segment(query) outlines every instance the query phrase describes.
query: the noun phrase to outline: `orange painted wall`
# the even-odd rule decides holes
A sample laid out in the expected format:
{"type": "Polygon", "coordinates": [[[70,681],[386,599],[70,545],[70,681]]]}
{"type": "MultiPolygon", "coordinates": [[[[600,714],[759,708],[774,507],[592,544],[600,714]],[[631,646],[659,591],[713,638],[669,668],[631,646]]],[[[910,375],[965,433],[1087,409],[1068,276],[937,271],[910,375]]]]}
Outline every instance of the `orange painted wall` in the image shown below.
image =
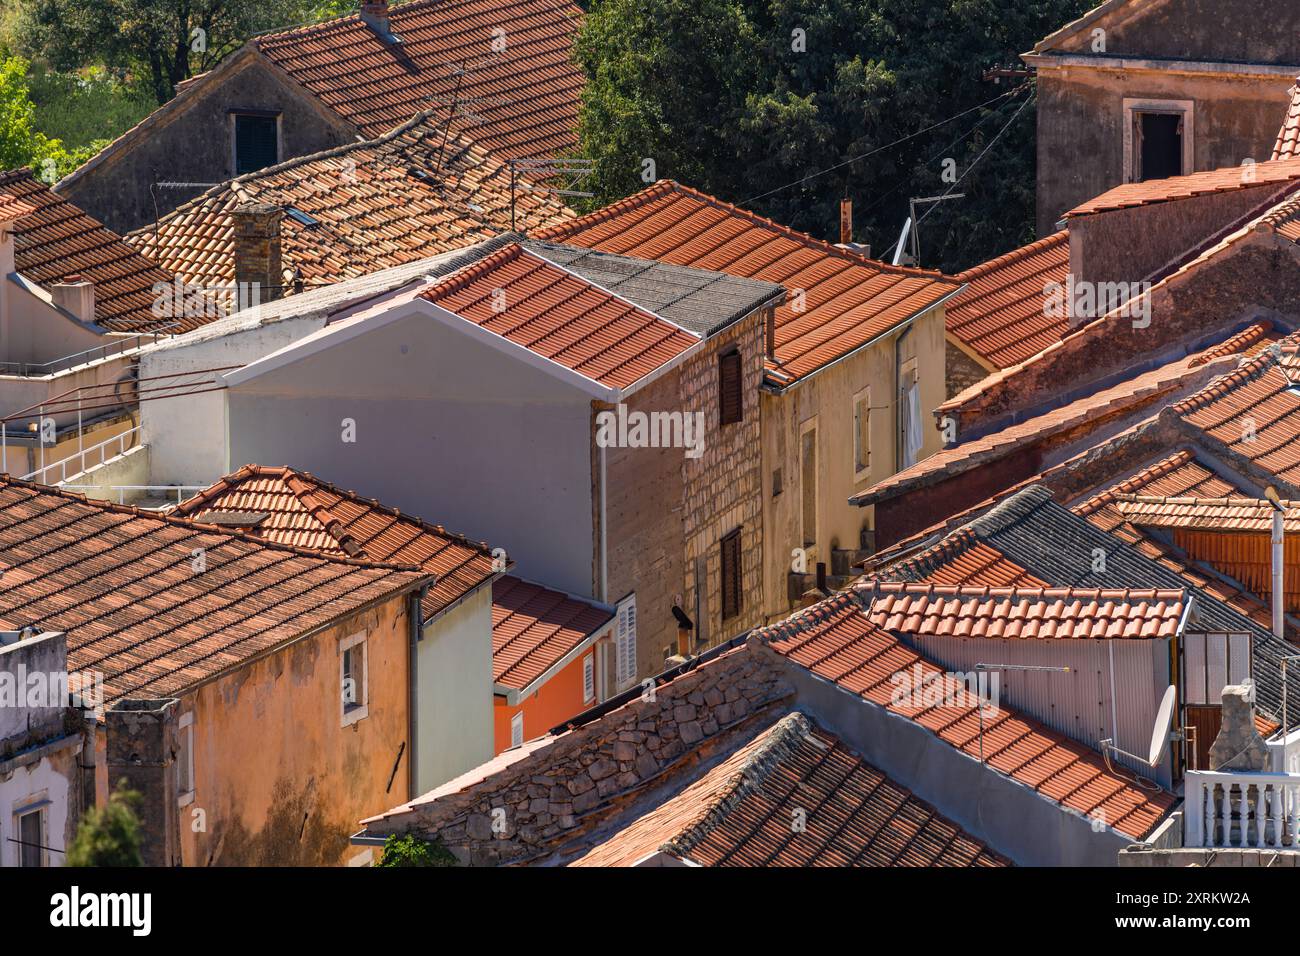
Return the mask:
{"type": "Polygon", "coordinates": [[[595,705],[595,700],[583,702],[583,663],[584,657],[597,654],[594,644],[548,681],[534,694],[521,700],[520,705],[512,707],[506,704],[504,697],[494,697],[495,753],[499,754],[511,746],[510,723],[515,714],[522,711],[524,715],[523,738],[527,740],[540,736],[569,718],[595,705]]]}
{"type": "Polygon", "coordinates": [[[363,817],[377,814],[408,800],[408,664],[409,624],[407,596],[400,595],[240,668],[183,696],[177,714],[194,713],[195,800],[178,815],[184,865],[340,865],[359,851],[347,842],[363,817]],[[364,630],[367,635],[367,717],[343,727],[339,641],[364,630]]]}

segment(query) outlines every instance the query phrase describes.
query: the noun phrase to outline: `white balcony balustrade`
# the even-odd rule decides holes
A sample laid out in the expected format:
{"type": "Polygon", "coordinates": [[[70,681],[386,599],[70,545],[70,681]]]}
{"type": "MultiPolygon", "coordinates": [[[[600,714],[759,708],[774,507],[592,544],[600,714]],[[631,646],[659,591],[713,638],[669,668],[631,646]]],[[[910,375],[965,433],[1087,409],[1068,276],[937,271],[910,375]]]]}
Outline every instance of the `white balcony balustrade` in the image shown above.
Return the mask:
{"type": "Polygon", "coordinates": [[[1202,771],[1188,771],[1185,779],[1184,828],[1184,846],[1188,848],[1216,848],[1300,849],[1300,773],[1269,773],[1202,771]]]}

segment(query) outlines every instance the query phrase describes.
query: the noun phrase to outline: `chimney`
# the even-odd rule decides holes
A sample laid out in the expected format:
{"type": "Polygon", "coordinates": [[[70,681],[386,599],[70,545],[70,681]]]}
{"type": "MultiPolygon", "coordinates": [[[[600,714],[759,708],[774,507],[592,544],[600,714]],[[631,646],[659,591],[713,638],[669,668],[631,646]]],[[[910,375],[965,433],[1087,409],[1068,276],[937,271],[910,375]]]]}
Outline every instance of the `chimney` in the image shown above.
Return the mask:
{"type": "Polygon", "coordinates": [[[284,213],[280,207],[267,203],[245,203],[233,210],[235,275],[240,308],[277,299],[282,295],[281,222],[284,213]]]}
{"type": "Polygon", "coordinates": [[[55,305],[70,313],[83,323],[92,325],[95,320],[95,287],[93,282],[79,275],[71,275],[58,282],[53,284],[50,289],[55,305]]]}
{"type": "Polygon", "coordinates": [[[1210,770],[1264,772],[1271,764],[1270,750],[1255,726],[1255,689],[1253,681],[1246,681],[1241,684],[1224,686],[1222,693],[1221,728],[1210,749],[1209,756],[1210,770]]]}
{"type": "Polygon", "coordinates": [[[390,32],[390,12],[387,0],[370,0],[370,2],[362,2],[360,9],[361,19],[382,39],[387,43],[400,43],[401,39],[390,32]]]}
{"type": "Polygon", "coordinates": [[[843,198],[840,204],[840,244],[847,246],[852,244],[852,200],[847,198],[843,198]]]}

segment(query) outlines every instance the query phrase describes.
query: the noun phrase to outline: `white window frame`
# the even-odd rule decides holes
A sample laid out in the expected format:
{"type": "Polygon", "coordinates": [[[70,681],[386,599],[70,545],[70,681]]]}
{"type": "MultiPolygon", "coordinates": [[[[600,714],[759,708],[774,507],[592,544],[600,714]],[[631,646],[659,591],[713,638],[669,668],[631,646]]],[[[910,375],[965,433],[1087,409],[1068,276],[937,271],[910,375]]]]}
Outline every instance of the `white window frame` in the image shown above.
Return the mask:
{"type": "Polygon", "coordinates": [[[512,716],[510,726],[511,738],[510,747],[513,748],[521,746],[524,739],[524,715],[522,709],[512,716]]]}
{"type": "Polygon", "coordinates": [[[181,715],[178,721],[178,735],[184,742],[182,753],[184,757],[184,767],[178,761],[178,807],[186,807],[195,800],[194,767],[194,750],[193,711],[181,715]]]}
{"type": "Polygon", "coordinates": [[[920,376],[918,359],[914,356],[901,363],[898,368],[898,380],[895,384],[896,404],[894,427],[898,445],[896,452],[897,470],[902,471],[921,461],[925,456],[925,430],[923,421],[924,413],[921,394],[922,381],[920,376]],[[903,383],[909,375],[915,377],[916,408],[908,408],[908,392],[903,388],[903,383]],[[908,460],[909,423],[916,428],[919,441],[912,461],[908,460]]]}
{"type": "Polygon", "coordinates": [[[855,483],[869,480],[872,471],[871,424],[871,389],[870,385],[853,395],[853,463],[855,483]],[[867,418],[866,429],[865,463],[861,463],[864,457],[861,442],[863,434],[862,424],[859,418],[859,409],[865,409],[867,418]]]}
{"type": "Polygon", "coordinates": [[[368,678],[369,674],[367,633],[361,632],[340,640],[338,648],[339,664],[339,697],[342,713],[342,726],[347,727],[363,719],[368,716],[368,678]],[[344,699],[345,674],[344,669],[344,652],[359,646],[361,650],[361,676],[358,689],[358,701],[350,707],[344,699]]]}
{"type": "Polygon", "coordinates": [[[585,705],[595,701],[596,697],[595,676],[595,653],[588,653],[583,658],[583,697],[585,705]]]}
{"type": "Polygon", "coordinates": [[[1135,113],[1160,113],[1181,114],[1183,122],[1182,156],[1183,176],[1195,172],[1195,100],[1172,100],[1125,97],[1123,103],[1123,182],[1130,183],[1135,182],[1136,166],[1134,153],[1133,128],[1135,113]]]}
{"type": "Polygon", "coordinates": [[[616,608],[615,653],[616,684],[620,692],[636,681],[637,673],[636,596],[632,594],[620,601],[616,608]]]}

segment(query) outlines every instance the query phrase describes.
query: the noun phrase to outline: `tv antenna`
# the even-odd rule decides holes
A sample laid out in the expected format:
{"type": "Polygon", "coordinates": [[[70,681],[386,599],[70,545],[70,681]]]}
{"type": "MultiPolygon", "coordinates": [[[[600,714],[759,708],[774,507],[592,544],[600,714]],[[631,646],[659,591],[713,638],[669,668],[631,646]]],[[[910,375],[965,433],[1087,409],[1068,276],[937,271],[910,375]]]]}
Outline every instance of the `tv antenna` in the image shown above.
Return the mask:
{"type": "Polygon", "coordinates": [[[894,248],[893,265],[903,265],[920,266],[919,224],[929,214],[928,210],[918,218],[917,211],[918,206],[927,205],[932,207],[939,202],[966,198],[964,193],[950,193],[937,196],[912,198],[909,202],[910,214],[903,227],[897,243],[894,248]],[[903,251],[910,245],[910,254],[903,251]]]}

